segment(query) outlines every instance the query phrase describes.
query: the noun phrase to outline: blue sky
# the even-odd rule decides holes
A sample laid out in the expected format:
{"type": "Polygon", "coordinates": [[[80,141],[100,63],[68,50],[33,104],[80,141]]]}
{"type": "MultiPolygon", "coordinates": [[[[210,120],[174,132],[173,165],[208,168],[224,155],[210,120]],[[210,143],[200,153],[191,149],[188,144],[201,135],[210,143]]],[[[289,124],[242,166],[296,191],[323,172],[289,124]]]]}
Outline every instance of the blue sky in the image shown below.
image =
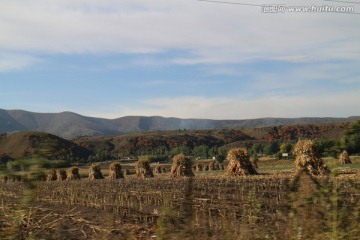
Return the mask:
{"type": "MultiPolygon", "coordinates": [[[[124,0],[120,1],[102,0],[57,0],[51,1],[35,0],[31,1],[5,0],[0,3],[0,109],[21,109],[38,112],[52,112],[71,111],[85,115],[108,118],[136,115],[190,118],[237,119],[268,117],[298,117],[315,116],[346,117],[360,114],[360,14],[330,13],[262,13],[260,7],[187,0],[124,0]]],[[[360,4],[341,3],[326,1],[282,1],[276,3],[299,6],[303,5],[354,6],[355,13],[360,13],[360,4]]],[[[270,4],[267,0],[252,0],[253,4],[270,4]]],[[[232,2],[247,3],[239,0],[232,2]]]]}

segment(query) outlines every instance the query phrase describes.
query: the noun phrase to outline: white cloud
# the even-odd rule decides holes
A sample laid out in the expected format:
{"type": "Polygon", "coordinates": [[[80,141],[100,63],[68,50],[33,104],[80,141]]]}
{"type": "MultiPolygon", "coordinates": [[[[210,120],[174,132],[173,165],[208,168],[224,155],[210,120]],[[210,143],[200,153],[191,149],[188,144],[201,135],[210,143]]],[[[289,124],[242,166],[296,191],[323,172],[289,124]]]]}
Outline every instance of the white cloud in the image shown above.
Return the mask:
{"type": "Polygon", "coordinates": [[[0,54],[0,72],[4,72],[21,69],[29,67],[41,61],[40,60],[40,59],[30,56],[26,55],[10,54],[0,54]]]}
{"type": "MultiPolygon", "coordinates": [[[[289,61],[315,61],[325,59],[359,59],[360,49],[358,42],[360,32],[356,30],[360,22],[359,15],[322,13],[305,13],[263,14],[260,7],[208,3],[190,0],[153,0],[128,0],[118,1],[102,0],[84,1],[56,0],[52,1],[36,0],[29,2],[17,0],[3,0],[0,12],[0,48],[11,50],[36,51],[58,53],[82,53],[86,52],[151,53],[162,52],[172,49],[189,51],[189,56],[175,58],[170,62],[178,64],[223,63],[247,61],[259,59],[273,59],[289,61]]],[[[303,1],[291,1],[291,5],[304,5],[303,1]]],[[[265,1],[255,0],[255,4],[263,4],[265,1]]],[[[278,2],[289,4],[289,0],[278,2]]]]}
{"type": "Polygon", "coordinates": [[[349,116],[360,115],[358,108],[360,105],[359,90],[355,91],[317,95],[285,96],[273,96],[254,99],[243,99],[239,97],[214,98],[208,97],[194,97],[192,96],[184,97],[149,99],[136,106],[130,107],[119,107],[120,111],[106,116],[117,117],[127,115],[133,115],[152,116],[156,115],[169,117],[190,118],[227,119],[246,119],[268,117],[306,117],[304,116],[315,117],[345,117],[349,116]]]}

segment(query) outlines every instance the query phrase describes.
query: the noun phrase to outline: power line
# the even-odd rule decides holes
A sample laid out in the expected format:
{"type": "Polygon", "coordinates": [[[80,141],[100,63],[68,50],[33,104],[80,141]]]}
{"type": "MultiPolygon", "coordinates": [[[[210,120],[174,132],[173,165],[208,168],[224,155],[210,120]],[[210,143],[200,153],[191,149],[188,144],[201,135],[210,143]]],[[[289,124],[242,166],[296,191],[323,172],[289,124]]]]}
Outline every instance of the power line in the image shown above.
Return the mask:
{"type": "MultiPolygon", "coordinates": [[[[196,0],[198,1],[214,3],[229,4],[238,5],[249,6],[260,7],[264,7],[264,3],[263,5],[255,4],[246,3],[234,2],[223,1],[211,0],[196,0]]],[[[338,2],[347,3],[351,3],[360,4],[360,2],[341,1],[339,1],[341,0],[322,0],[325,1],[338,2]]],[[[360,13],[356,12],[330,12],[332,13],[347,14],[351,14],[360,15],[360,13]]]]}
{"type": "Polygon", "coordinates": [[[263,5],[254,4],[246,3],[231,2],[223,1],[207,0],[196,0],[199,1],[207,2],[216,3],[231,4],[238,5],[253,6],[259,7],[262,7],[263,5]]]}
{"type": "Polygon", "coordinates": [[[337,2],[344,3],[359,4],[360,4],[360,2],[345,1],[335,0],[322,0],[324,1],[337,2]]]}

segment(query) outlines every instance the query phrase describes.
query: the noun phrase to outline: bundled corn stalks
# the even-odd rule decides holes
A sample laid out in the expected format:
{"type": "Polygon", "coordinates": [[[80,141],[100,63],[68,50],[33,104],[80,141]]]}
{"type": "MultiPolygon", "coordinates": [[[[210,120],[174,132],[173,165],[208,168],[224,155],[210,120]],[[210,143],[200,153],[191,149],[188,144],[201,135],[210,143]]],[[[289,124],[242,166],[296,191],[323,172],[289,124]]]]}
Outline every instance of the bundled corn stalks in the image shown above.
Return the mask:
{"type": "Polygon", "coordinates": [[[351,162],[348,152],[345,150],[340,154],[339,159],[339,164],[351,164],[351,162]]]}
{"type": "Polygon", "coordinates": [[[229,161],[229,163],[227,167],[227,175],[230,176],[248,175],[252,175],[257,174],[257,173],[251,162],[250,162],[248,153],[246,149],[242,148],[235,148],[230,150],[227,156],[227,158],[229,161]]]}
{"type": "Polygon", "coordinates": [[[221,170],[225,170],[225,168],[224,164],[219,164],[220,171],[221,170]]]}
{"type": "Polygon", "coordinates": [[[79,173],[79,169],[76,167],[73,168],[72,169],[71,167],[70,172],[67,177],[67,180],[80,180],[81,178],[79,173]]]}
{"type": "Polygon", "coordinates": [[[192,170],[192,163],[191,159],[187,158],[186,156],[182,154],[179,154],[175,156],[174,155],[173,162],[170,172],[171,177],[190,177],[194,176],[194,174],[192,170]]]}
{"type": "Polygon", "coordinates": [[[156,166],[153,168],[153,172],[154,174],[156,173],[159,174],[157,173],[162,173],[162,170],[160,166],[156,166]]]}
{"type": "Polygon", "coordinates": [[[220,165],[221,164],[217,163],[215,165],[215,170],[221,170],[220,165]]]}
{"type": "Polygon", "coordinates": [[[135,166],[135,172],[137,177],[140,178],[145,178],[154,177],[154,176],[149,163],[147,160],[138,160],[135,166]]]}
{"type": "Polygon", "coordinates": [[[47,176],[46,181],[56,181],[57,179],[57,174],[55,170],[54,169],[49,171],[47,176]]]}
{"type": "Polygon", "coordinates": [[[258,164],[259,158],[257,153],[254,153],[250,159],[250,160],[253,165],[253,166],[255,169],[258,168],[258,164]]]}
{"type": "Polygon", "coordinates": [[[124,176],[122,172],[122,169],[120,163],[112,163],[110,164],[109,173],[109,179],[117,179],[124,178],[124,176]]]}
{"type": "Polygon", "coordinates": [[[3,183],[7,183],[9,178],[7,177],[9,176],[5,176],[1,177],[1,182],[3,183]]]}
{"type": "Polygon", "coordinates": [[[216,166],[215,161],[211,161],[210,163],[209,161],[208,167],[208,171],[215,171],[216,170],[216,166]]]}
{"type": "Polygon", "coordinates": [[[301,140],[295,145],[293,151],[296,158],[295,161],[295,165],[296,171],[303,171],[313,176],[318,175],[324,175],[329,173],[330,171],[318,154],[317,151],[316,146],[314,142],[310,140],[301,140]]]}
{"type": "Polygon", "coordinates": [[[61,169],[57,170],[57,181],[63,181],[67,179],[67,174],[65,170],[64,169],[61,169]]]}
{"type": "Polygon", "coordinates": [[[102,179],[104,178],[101,172],[100,166],[96,164],[97,165],[92,165],[90,168],[88,178],[89,180],[102,179]]]}
{"type": "Polygon", "coordinates": [[[203,165],[201,163],[197,163],[195,167],[195,171],[203,171],[203,165]]]}

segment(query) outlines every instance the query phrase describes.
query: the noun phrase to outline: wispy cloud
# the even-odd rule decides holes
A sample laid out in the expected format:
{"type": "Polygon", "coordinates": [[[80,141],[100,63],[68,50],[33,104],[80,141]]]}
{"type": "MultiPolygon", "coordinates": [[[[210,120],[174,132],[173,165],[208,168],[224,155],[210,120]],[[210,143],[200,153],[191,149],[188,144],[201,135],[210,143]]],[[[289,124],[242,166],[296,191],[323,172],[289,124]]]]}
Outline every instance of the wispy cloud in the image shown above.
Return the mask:
{"type": "Polygon", "coordinates": [[[228,119],[245,119],[267,117],[295,117],[314,116],[323,117],[332,116],[345,117],[353,115],[359,115],[360,113],[356,110],[360,104],[359,94],[360,90],[355,91],[316,95],[276,96],[253,99],[244,99],[237,97],[226,97],[218,98],[189,96],[185,97],[167,98],[149,99],[144,101],[140,104],[131,108],[123,108],[118,112],[118,116],[129,115],[143,115],[152,116],[157,115],[170,117],[191,118],[228,119]]]}
{"type": "Polygon", "coordinates": [[[36,64],[42,61],[38,58],[27,55],[17,54],[0,54],[0,72],[5,72],[27,68],[36,64]]]}
{"type": "MultiPolygon", "coordinates": [[[[274,59],[286,61],[314,61],[326,59],[358,59],[360,55],[360,48],[358,42],[360,31],[355,31],[354,27],[360,20],[358,16],[339,14],[264,14],[257,8],[241,6],[237,7],[225,5],[208,4],[196,1],[175,0],[171,1],[158,0],[149,2],[144,0],[115,2],[111,1],[52,1],[48,3],[40,0],[34,0],[29,4],[16,0],[3,2],[0,11],[0,25],[2,32],[0,39],[0,48],[58,53],[110,52],[127,53],[155,53],[167,51],[173,49],[181,49],[189,52],[188,56],[176,57],[170,61],[174,64],[213,64],[239,62],[260,59],[274,59]]],[[[292,1],[291,4],[303,4],[303,1],[292,1]]],[[[289,1],[279,1],[285,3],[289,1]]]]}

